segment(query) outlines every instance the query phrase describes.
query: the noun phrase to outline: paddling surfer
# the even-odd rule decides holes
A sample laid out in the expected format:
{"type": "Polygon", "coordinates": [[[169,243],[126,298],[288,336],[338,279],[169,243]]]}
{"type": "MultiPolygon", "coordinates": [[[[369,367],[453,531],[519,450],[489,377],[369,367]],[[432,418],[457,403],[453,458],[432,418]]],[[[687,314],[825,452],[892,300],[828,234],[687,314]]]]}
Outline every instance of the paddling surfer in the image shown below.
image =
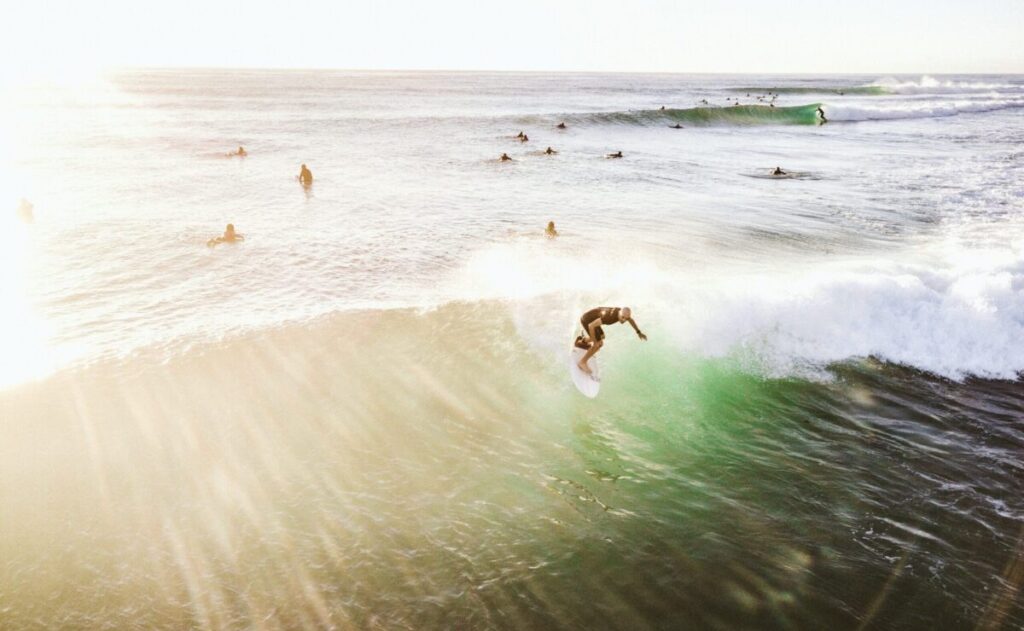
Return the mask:
{"type": "Polygon", "coordinates": [[[586,362],[602,348],[605,335],[602,326],[628,322],[636,332],[640,339],[646,341],[647,337],[640,330],[631,316],[631,309],[627,307],[598,307],[588,311],[582,315],[580,320],[584,332],[576,338],[575,346],[579,348],[588,350],[577,364],[581,371],[592,376],[592,372],[586,362]]]}

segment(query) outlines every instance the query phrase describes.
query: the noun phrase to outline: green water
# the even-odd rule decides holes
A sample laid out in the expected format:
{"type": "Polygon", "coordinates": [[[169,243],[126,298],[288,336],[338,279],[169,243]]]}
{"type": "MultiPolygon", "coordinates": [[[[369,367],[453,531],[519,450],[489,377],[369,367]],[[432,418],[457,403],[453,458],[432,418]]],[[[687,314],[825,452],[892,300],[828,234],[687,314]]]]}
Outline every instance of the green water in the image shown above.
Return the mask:
{"type": "Polygon", "coordinates": [[[787,107],[773,107],[769,105],[744,105],[721,107],[702,107],[683,109],[666,110],[665,115],[671,119],[692,124],[709,124],[722,123],[755,125],[760,124],[779,124],[812,125],[819,123],[817,111],[819,103],[787,107]]]}
{"type": "Polygon", "coordinates": [[[868,362],[837,367],[830,382],[764,379],[742,369],[738,359],[700,360],[614,333],[604,354],[604,387],[596,400],[582,398],[569,383],[566,366],[494,331],[514,331],[499,306],[455,306],[423,314],[404,311],[356,314],[235,340],[163,366],[140,359],[96,368],[0,395],[5,424],[0,463],[4,507],[2,608],[10,625],[227,628],[321,626],[368,628],[854,628],[861,624],[919,627],[938,615],[960,628],[985,617],[1015,541],[990,527],[1004,519],[979,496],[964,495],[956,484],[1013,486],[1016,469],[996,467],[1000,442],[980,428],[958,424],[959,407],[975,392],[993,409],[1015,407],[1011,392],[951,384],[868,362]],[[937,563],[974,568],[936,578],[937,563]]]}

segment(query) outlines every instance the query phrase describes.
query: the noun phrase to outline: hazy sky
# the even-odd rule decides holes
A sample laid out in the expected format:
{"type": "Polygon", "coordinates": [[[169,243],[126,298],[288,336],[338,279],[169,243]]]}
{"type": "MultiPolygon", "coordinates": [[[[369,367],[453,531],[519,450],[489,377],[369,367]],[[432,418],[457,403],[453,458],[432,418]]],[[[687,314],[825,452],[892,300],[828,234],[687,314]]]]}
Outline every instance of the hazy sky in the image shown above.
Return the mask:
{"type": "Polygon", "coordinates": [[[78,1],[15,0],[4,7],[0,67],[9,76],[36,72],[76,72],[109,65],[337,68],[657,71],[697,72],[882,73],[1024,72],[1024,0],[867,0],[838,2],[802,0],[669,1],[665,0],[512,0],[501,2],[458,0],[393,0],[280,2],[196,0],[136,0],[78,1]]]}

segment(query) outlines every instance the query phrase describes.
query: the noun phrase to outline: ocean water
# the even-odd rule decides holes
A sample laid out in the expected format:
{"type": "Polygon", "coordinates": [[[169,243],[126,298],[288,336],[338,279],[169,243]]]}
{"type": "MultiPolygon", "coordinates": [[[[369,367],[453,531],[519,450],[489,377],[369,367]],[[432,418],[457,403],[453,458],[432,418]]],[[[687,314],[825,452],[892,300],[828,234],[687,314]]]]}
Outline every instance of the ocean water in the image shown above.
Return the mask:
{"type": "Polygon", "coordinates": [[[0,536],[0,628],[778,628],[1023,629],[1024,437],[1024,76],[782,76],[172,70],[121,71],[76,84],[9,87],[0,106],[0,536]],[[630,305],[647,343],[623,326],[608,327],[600,397],[584,400],[568,379],[567,360],[580,313],[596,305],[630,305]],[[246,240],[207,247],[230,221],[246,240]],[[307,191],[294,178],[304,162],[316,179],[307,191]],[[21,197],[34,205],[31,221],[15,212],[21,197]],[[549,220],[561,236],[543,238],[549,220]],[[246,158],[225,155],[242,144],[246,158]]]}

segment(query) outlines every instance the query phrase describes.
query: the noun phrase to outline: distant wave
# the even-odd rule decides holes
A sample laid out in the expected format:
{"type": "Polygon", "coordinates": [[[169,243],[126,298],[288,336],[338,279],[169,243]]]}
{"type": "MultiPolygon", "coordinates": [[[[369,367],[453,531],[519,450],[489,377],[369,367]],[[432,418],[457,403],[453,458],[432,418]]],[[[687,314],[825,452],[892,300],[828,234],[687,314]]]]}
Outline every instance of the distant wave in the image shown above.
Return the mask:
{"type": "Polygon", "coordinates": [[[523,124],[550,124],[556,120],[563,120],[572,125],[580,126],[613,124],[654,126],[679,124],[698,126],[723,125],[747,126],[762,125],[815,125],[819,123],[818,107],[822,107],[829,122],[846,122],[947,117],[967,113],[982,113],[1024,107],[1024,98],[980,98],[975,97],[952,100],[905,101],[850,105],[840,102],[827,102],[785,107],[772,107],[765,105],[713,106],[679,109],[637,110],[571,114],[558,117],[546,115],[520,117],[516,121],[523,124]]]}
{"type": "Polygon", "coordinates": [[[789,107],[773,107],[766,105],[747,105],[720,107],[712,106],[678,109],[621,111],[567,115],[563,119],[576,125],[599,124],[647,125],[678,123],[694,125],[763,125],[777,124],[802,125],[815,125],[818,121],[817,110],[819,103],[789,107]]]}

